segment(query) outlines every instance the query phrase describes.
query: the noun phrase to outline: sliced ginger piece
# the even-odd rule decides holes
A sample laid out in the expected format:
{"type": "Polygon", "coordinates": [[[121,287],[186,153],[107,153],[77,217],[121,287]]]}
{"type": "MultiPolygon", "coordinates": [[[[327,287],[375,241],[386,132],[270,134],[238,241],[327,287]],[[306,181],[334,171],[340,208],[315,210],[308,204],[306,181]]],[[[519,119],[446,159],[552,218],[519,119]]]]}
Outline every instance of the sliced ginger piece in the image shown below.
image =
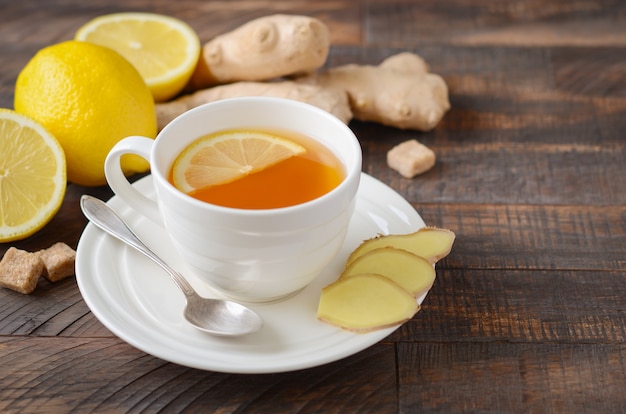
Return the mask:
{"type": "Polygon", "coordinates": [[[345,269],[340,277],[343,278],[365,273],[373,273],[385,276],[391,279],[403,288],[417,297],[428,291],[432,286],[435,280],[436,273],[433,265],[427,260],[408,251],[389,247],[382,247],[366,253],[356,259],[349,265],[345,269]]]}
{"type": "Polygon", "coordinates": [[[451,230],[433,227],[424,227],[413,233],[404,235],[381,235],[365,241],[360,246],[356,248],[348,258],[347,265],[351,264],[355,260],[366,253],[378,248],[385,247],[392,247],[408,251],[426,259],[431,263],[435,263],[449,254],[455,239],[455,234],[451,230]]]}
{"type": "Polygon", "coordinates": [[[335,282],[323,288],[320,297],[317,315],[319,320],[344,329],[360,333],[365,333],[398,325],[412,318],[420,308],[413,295],[387,277],[375,274],[361,274],[339,279],[335,282]]]}

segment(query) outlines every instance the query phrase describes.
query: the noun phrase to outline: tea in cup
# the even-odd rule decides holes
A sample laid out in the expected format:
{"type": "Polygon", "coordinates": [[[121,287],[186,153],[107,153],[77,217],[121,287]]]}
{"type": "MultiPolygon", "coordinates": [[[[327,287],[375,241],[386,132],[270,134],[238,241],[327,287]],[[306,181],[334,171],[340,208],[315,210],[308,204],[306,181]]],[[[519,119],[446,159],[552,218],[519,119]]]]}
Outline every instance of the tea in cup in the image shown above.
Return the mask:
{"type": "Polygon", "coordinates": [[[173,120],[154,139],[136,136],[123,139],[110,151],[105,163],[107,181],[115,193],[137,212],[162,225],[188,267],[201,280],[231,299],[253,302],[270,301],[288,296],[307,286],[336,255],[344,241],[355,206],[361,171],[361,149],[358,141],[350,129],[333,115],[310,105],[286,99],[262,97],[247,97],[230,99],[207,104],[190,110],[173,120]],[[215,181],[216,169],[210,172],[188,173],[198,145],[207,147],[202,156],[211,156],[211,147],[216,145],[215,140],[244,140],[253,137],[267,139],[273,143],[285,141],[297,153],[280,162],[235,179],[206,187],[194,184],[199,175],[205,174],[204,179],[215,181]],[[147,198],[128,182],[120,166],[120,158],[126,154],[137,154],[149,161],[157,202],[147,198]],[[183,165],[181,177],[190,182],[176,184],[176,165],[183,165]],[[194,153],[187,161],[185,153],[194,153]]]}
{"type": "Polygon", "coordinates": [[[169,176],[170,183],[180,190],[195,198],[209,203],[226,207],[249,209],[264,209],[288,207],[310,201],[329,192],[341,183],[345,176],[343,165],[331,151],[319,143],[307,137],[283,131],[270,133],[265,131],[249,130],[227,130],[203,136],[187,147],[175,160],[169,176]]]}

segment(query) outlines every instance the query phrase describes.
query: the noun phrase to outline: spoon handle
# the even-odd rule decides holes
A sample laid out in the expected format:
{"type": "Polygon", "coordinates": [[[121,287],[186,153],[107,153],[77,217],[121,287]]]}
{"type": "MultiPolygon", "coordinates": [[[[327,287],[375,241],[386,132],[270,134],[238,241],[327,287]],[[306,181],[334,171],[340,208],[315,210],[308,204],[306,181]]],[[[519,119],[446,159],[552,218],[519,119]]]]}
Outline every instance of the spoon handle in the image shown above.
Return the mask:
{"type": "Polygon", "coordinates": [[[183,276],[174,270],[143,243],[139,237],[133,232],[125,222],[114,210],[101,200],[88,195],[82,195],[80,202],[81,208],[84,214],[93,224],[139,251],[163,268],[186,296],[192,296],[197,294],[186,280],[183,276]]]}

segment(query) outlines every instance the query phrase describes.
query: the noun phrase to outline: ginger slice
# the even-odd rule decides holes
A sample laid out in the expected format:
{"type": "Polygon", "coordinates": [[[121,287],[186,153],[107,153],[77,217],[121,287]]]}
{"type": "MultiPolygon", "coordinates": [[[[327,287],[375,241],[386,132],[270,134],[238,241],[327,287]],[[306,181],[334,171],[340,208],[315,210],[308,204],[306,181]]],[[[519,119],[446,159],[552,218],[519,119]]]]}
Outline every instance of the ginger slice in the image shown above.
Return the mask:
{"type": "Polygon", "coordinates": [[[381,235],[365,241],[352,252],[347,261],[347,265],[366,253],[375,249],[388,246],[408,251],[424,258],[433,264],[449,254],[455,239],[455,234],[451,230],[433,227],[425,227],[413,233],[402,235],[381,235]]]}
{"type": "Polygon", "coordinates": [[[435,263],[450,252],[456,235],[450,230],[431,227],[427,227],[410,234],[402,235],[383,235],[364,241],[348,258],[345,269],[337,281],[323,288],[320,296],[317,315],[319,320],[353,332],[365,333],[398,325],[412,318],[421,308],[416,298],[427,292],[433,285],[435,278],[435,263]]]}
{"type": "Polygon", "coordinates": [[[403,288],[417,297],[428,291],[432,286],[435,280],[436,275],[434,267],[428,260],[407,251],[390,247],[383,247],[368,252],[359,257],[346,267],[340,277],[343,278],[365,273],[373,273],[385,276],[391,279],[403,288]]]}
{"type": "Polygon", "coordinates": [[[415,297],[396,283],[387,277],[375,274],[361,274],[340,279],[322,289],[317,314],[318,319],[329,324],[351,331],[363,333],[398,325],[412,318],[420,310],[415,297]]]}

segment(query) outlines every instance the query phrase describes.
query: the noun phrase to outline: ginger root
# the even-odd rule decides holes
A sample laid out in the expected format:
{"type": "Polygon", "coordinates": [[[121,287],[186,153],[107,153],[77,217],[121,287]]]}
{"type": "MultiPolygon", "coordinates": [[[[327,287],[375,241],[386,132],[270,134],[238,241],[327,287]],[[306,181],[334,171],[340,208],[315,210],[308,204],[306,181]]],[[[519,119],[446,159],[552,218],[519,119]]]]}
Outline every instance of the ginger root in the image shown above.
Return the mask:
{"type": "Polygon", "coordinates": [[[439,75],[428,72],[428,66],[421,57],[413,53],[405,52],[387,58],[379,66],[349,64],[329,69],[316,74],[301,77],[296,81],[311,84],[316,84],[326,88],[343,90],[347,92],[352,110],[355,118],[364,121],[372,121],[402,129],[413,129],[425,131],[433,129],[450,107],[447,85],[439,75]]]}
{"type": "Polygon", "coordinates": [[[175,100],[165,103],[160,103],[156,105],[157,120],[158,128],[161,129],[177,116],[186,111],[202,104],[229,98],[249,96],[263,96],[285,98],[311,104],[332,114],[347,124],[353,116],[345,92],[326,88],[316,85],[299,84],[291,81],[282,81],[280,82],[240,82],[203,89],[192,94],[183,96],[175,100]]]}
{"type": "Polygon", "coordinates": [[[191,91],[210,86],[238,81],[252,81],[267,80],[284,76],[314,71],[325,63],[330,45],[329,31],[326,25],[318,19],[306,16],[276,14],[255,19],[227,33],[218,36],[203,45],[201,57],[188,86],[191,91]]]}
{"type": "Polygon", "coordinates": [[[194,94],[157,106],[159,129],[181,113],[201,104],[231,97],[252,96],[270,96],[287,98],[309,103],[333,114],[346,123],[353,118],[364,121],[372,121],[397,128],[429,131],[436,126],[450,107],[447,84],[439,75],[430,73],[427,65],[418,54],[406,52],[389,57],[376,66],[351,64],[323,70],[318,70],[325,64],[330,46],[329,30],[322,21],[308,16],[276,14],[253,20],[204,44],[202,54],[186,90],[194,94]],[[266,85],[260,81],[272,81],[266,85]]]}
{"type": "Polygon", "coordinates": [[[263,96],[282,97],[308,103],[330,112],[345,123],[349,122],[353,117],[363,121],[373,121],[398,128],[427,131],[434,128],[450,107],[446,83],[440,76],[428,72],[427,66],[421,57],[412,53],[401,53],[385,59],[379,66],[350,64],[328,69],[314,74],[302,75],[291,80],[271,82],[247,82],[243,81],[207,88],[167,103],[157,104],[157,117],[160,130],[175,117],[187,110],[202,104],[232,97],[253,96],[263,96]]]}

